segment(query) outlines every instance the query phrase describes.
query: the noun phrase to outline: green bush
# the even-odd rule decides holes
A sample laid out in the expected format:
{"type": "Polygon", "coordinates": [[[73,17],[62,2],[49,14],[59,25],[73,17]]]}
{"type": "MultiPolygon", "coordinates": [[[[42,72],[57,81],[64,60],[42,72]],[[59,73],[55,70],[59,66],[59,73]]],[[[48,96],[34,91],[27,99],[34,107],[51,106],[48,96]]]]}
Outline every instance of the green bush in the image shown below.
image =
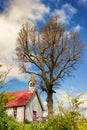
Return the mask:
{"type": "Polygon", "coordinates": [[[7,116],[7,115],[4,110],[4,105],[6,104],[7,100],[7,98],[4,93],[1,93],[0,96],[0,130],[21,130],[21,127],[20,122],[19,124],[16,120],[12,119],[12,117],[7,116]]]}
{"type": "MultiPolygon", "coordinates": [[[[49,119],[45,124],[39,123],[29,123],[28,125],[28,122],[25,126],[25,129],[23,130],[75,130],[74,127],[72,120],[68,120],[65,116],[58,115],[53,118],[54,119],[49,119]]],[[[78,125],[78,129],[76,127],[76,130],[83,130],[87,130],[87,120],[83,118],[79,118],[78,125]]]]}
{"type": "Polygon", "coordinates": [[[16,121],[12,119],[13,118],[6,116],[8,115],[5,115],[1,118],[0,116],[0,130],[21,130],[20,124],[16,121]]]}
{"type": "Polygon", "coordinates": [[[78,130],[87,130],[87,119],[85,118],[81,118],[78,122],[78,130]]]}
{"type": "Polygon", "coordinates": [[[45,130],[73,130],[71,125],[65,117],[58,115],[56,116],[52,119],[49,119],[45,126],[45,129],[43,130],[47,129],[45,130]]]}
{"type": "Polygon", "coordinates": [[[45,130],[44,127],[45,126],[41,123],[30,123],[28,124],[29,123],[25,124],[25,130],[45,130]]]}
{"type": "Polygon", "coordinates": [[[48,123],[43,124],[39,123],[32,123],[28,125],[27,123],[26,126],[26,130],[73,130],[71,125],[69,123],[67,119],[63,117],[61,117],[58,115],[56,116],[52,119],[50,119],[46,122],[48,123]]]}

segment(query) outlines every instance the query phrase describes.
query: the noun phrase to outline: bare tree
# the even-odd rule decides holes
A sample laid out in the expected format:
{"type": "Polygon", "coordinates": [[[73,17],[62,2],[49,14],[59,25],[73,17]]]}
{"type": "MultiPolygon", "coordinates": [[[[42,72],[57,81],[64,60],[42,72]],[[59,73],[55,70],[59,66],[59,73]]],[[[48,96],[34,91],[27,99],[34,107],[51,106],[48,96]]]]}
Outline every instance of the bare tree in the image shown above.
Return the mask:
{"type": "MultiPolygon", "coordinates": [[[[12,68],[7,68],[7,70],[6,71],[2,71],[2,68],[0,71],[0,88],[3,88],[5,84],[8,84],[6,83],[11,82],[9,81],[7,82],[6,80],[12,68]]],[[[3,65],[0,64],[0,69],[3,65]]]]}
{"type": "Polygon", "coordinates": [[[44,83],[45,84],[41,86],[41,89],[46,92],[47,96],[46,100],[47,102],[48,112],[48,116],[51,117],[53,116],[53,93],[57,92],[55,90],[55,85],[58,89],[61,80],[65,78],[66,77],[71,75],[72,70],[76,69],[78,63],[82,55],[82,51],[84,47],[83,43],[80,37],[79,33],[73,31],[68,33],[67,32],[65,28],[62,24],[58,22],[58,18],[56,17],[51,17],[41,29],[39,27],[39,31],[38,31],[36,26],[32,26],[30,23],[26,23],[26,24],[22,26],[22,28],[19,33],[17,41],[16,54],[17,52],[18,59],[20,63],[20,67],[22,68],[23,72],[30,74],[34,74],[40,77],[44,83]],[[29,68],[28,69],[27,63],[31,63],[33,67],[29,68]]]}

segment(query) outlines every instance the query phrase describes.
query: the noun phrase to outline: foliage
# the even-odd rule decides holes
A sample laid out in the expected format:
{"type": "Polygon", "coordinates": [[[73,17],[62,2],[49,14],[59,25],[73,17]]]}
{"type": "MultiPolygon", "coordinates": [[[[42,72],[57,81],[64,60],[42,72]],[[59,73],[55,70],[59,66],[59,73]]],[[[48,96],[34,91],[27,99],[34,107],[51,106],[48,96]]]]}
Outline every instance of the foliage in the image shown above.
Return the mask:
{"type": "Polygon", "coordinates": [[[4,113],[0,115],[0,130],[21,130],[21,127],[19,123],[10,117],[9,117],[4,113]]]}
{"type": "MultiPolygon", "coordinates": [[[[4,107],[8,100],[8,99],[5,92],[1,92],[3,93],[0,93],[0,130],[21,130],[20,124],[16,121],[10,117],[6,115],[8,114],[5,113],[4,107]]],[[[4,80],[2,80],[4,75],[5,74],[0,72],[0,85],[3,85],[4,80]]],[[[1,66],[0,65],[0,67],[1,67],[1,66]]]]}
{"type": "MultiPolygon", "coordinates": [[[[52,119],[48,120],[46,127],[47,130],[75,130],[74,126],[73,121],[68,119],[67,117],[58,115],[59,116],[56,116],[52,119]]],[[[78,121],[78,128],[75,129],[78,130],[86,130],[87,128],[87,120],[86,119],[84,120],[83,118],[79,118],[78,121]]]]}
{"type": "Polygon", "coordinates": [[[86,130],[87,128],[87,118],[80,118],[78,122],[78,130],[86,130]]]}
{"type": "MultiPolygon", "coordinates": [[[[56,115],[53,119],[49,119],[45,124],[39,123],[33,123],[25,124],[25,130],[75,130],[74,127],[72,122],[69,120],[64,116],[62,116],[59,114],[60,115],[56,115]]],[[[86,130],[87,128],[87,119],[83,118],[79,118],[78,123],[78,129],[76,129],[77,130],[86,130]]]]}
{"type": "MultiPolygon", "coordinates": [[[[84,94],[80,94],[76,96],[77,97],[71,98],[68,94],[67,97],[68,97],[67,101],[68,99],[67,104],[67,109],[65,109],[62,103],[58,102],[58,107],[61,113],[61,117],[62,115],[65,116],[68,121],[73,127],[74,130],[78,130],[79,128],[79,119],[81,121],[82,120],[83,121],[81,117],[80,110],[81,112],[81,108],[79,106],[85,102],[83,101],[87,101],[85,100],[80,100],[80,97],[84,94]]],[[[84,110],[83,108],[82,110],[84,110]]]]}
{"type": "Polygon", "coordinates": [[[20,124],[16,121],[10,117],[8,116],[7,115],[4,110],[4,105],[7,103],[8,99],[9,98],[7,98],[5,93],[0,93],[0,130],[21,130],[20,124]]]}

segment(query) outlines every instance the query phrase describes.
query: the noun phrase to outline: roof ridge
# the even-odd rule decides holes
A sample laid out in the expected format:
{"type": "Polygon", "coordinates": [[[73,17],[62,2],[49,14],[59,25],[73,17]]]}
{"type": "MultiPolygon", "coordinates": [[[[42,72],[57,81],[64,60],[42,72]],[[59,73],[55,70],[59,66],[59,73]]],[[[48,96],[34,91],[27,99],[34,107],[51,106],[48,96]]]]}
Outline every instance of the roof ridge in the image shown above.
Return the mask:
{"type": "Polygon", "coordinates": [[[30,90],[22,90],[20,91],[19,91],[7,92],[7,94],[15,93],[24,92],[25,91],[26,92],[30,90]]]}

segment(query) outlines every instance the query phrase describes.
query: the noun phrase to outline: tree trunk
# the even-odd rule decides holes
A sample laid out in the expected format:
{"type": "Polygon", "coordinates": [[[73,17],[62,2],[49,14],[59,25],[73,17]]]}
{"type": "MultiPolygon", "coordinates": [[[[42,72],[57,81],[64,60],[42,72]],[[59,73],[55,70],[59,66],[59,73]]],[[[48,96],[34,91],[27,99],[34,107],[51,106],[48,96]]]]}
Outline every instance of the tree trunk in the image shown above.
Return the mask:
{"type": "Polygon", "coordinates": [[[53,118],[53,92],[49,91],[47,94],[47,100],[46,98],[48,110],[48,118],[53,118]]]}

